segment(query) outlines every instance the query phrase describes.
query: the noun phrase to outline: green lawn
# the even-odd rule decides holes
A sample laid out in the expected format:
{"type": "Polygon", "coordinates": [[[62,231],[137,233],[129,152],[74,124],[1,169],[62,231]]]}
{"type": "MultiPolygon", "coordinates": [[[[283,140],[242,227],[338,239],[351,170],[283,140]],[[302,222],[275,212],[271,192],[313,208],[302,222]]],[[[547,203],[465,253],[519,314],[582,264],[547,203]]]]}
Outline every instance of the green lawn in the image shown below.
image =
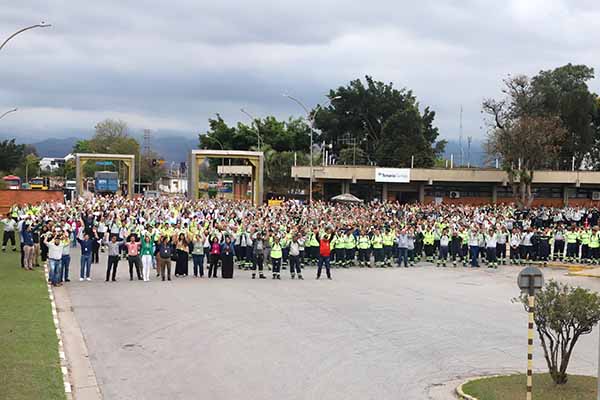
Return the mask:
{"type": "Polygon", "coordinates": [[[0,253],[0,399],[7,400],[61,400],[66,399],[58,353],[58,343],[53,322],[50,302],[42,268],[38,268],[34,271],[26,271],[20,268],[20,253],[15,253],[10,249],[5,253],[0,253]]]}
{"type": "MultiPolygon", "coordinates": [[[[597,381],[595,377],[579,376],[573,375],[569,377],[568,383],[564,385],[555,385],[552,380],[549,374],[535,374],[533,378],[533,398],[547,400],[596,400],[596,387],[597,381]]],[[[471,382],[463,386],[463,393],[476,397],[480,400],[504,400],[525,399],[526,395],[526,375],[511,375],[500,377],[482,379],[471,382]]]]}

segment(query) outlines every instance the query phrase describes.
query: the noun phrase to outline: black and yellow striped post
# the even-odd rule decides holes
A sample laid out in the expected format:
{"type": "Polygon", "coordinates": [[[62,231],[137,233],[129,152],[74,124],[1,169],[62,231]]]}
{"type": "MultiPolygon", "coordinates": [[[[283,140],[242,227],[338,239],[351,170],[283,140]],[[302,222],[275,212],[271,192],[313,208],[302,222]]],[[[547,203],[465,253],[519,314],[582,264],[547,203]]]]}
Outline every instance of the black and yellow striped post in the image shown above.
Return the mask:
{"type": "Polygon", "coordinates": [[[533,355],[534,333],[534,316],[535,296],[530,293],[528,296],[528,339],[527,372],[527,393],[526,400],[532,400],[532,386],[533,364],[533,355]]]}
{"type": "Polygon", "coordinates": [[[517,280],[518,285],[522,292],[527,294],[528,298],[528,305],[527,309],[528,313],[528,346],[527,379],[527,385],[526,400],[532,400],[533,357],[534,327],[535,291],[543,288],[544,280],[542,271],[536,267],[528,266],[519,273],[517,280]]]}

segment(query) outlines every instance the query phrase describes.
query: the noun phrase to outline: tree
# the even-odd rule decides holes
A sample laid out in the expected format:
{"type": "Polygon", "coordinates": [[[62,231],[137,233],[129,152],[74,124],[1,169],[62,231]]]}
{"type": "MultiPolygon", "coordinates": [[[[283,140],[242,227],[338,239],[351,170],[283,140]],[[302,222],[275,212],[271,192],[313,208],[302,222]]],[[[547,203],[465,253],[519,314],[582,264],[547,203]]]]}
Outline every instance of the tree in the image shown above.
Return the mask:
{"type": "Polygon", "coordinates": [[[294,179],[291,175],[291,169],[294,164],[294,159],[296,156],[299,163],[308,163],[308,157],[303,153],[298,153],[294,156],[295,152],[291,151],[276,151],[267,144],[261,149],[264,153],[265,179],[265,187],[267,192],[279,194],[287,194],[292,187],[296,186],[294,179]]]}
{"type": "MultiPolygon", "coordinates": [[[[124,154],[134,154],[137,160],[140,155],[140,146],[137,140],[129,135],[127,124],[123,121],[117,121],[110,119],[106,119],[96,124],[94,136],[88,140],[80,140],[74,145],[73,152],[78,153],[124,154]]],[[[93,163],[89,162],[84,165],[84,175],[89,176],[93,175],[95,171],[107,168],[105,167],[98,167],[93,163]]]]}
{"type": "Polygon", "coordinates": [[[0,142],[0,171],[10,173],[16,169],[22,162],[25,154],[25,145],[21,144],[16,144],[16,139],[6,139],[0,142]]]}
{"type": "Polygon", "coordinates": [[[338,163],[345,165],[364,165],[367,161],[367,157],[366,153],[363,149],[356,145],[349,145],[342,148],[339,153],[338,163]]]}
{"type": "Polygon", "coordinates": [[[247,150],[258,145],[258,136],[260,135],[262,144],[267,145],[277,151],[308,151],[310,144],[310,128],[303,120],[290,118],[286,121],[279,120],[272,116],[268,116],[263,119],[256,119],[252,127],[240,122],[235,126],[229,126],[218,113],[215,119],[209,119],[209,131],[199,135],[199,147],[218,150],[247,150]]]}
{"type": "MultiPolygon", "coordinates": [[[[560,153],[558,157],[558,165],[562,168],[571,168],[572,158],[575,157],[575,164],[578,168],[589,154],[594,144],[598,145],[596,133],[597,125],[594,124],[598,116],[597,98],[588,88],[587,82],[594,78],[594,69],[583,65],[574,65],[568,64],[551,70],[541,71],[531,79],[531,85],[532,97],[535,98],[536,115],[547,115],[558,116],[567,132],[566,138],[562,144],[560,153]]],[[[599,167],[600,159],[594,159],[594,164],[599,167]]]]}
{"type": "Polygon", "coordinates": [[[509,77],[504,81],[506,98],[500,100],[488,99],[483,101],[483,109],[491,118],[488,123],[490,129],[485,144],[486,152],[490,158],[501,157],[503,168],[507,173],[517,204],[521,207],[529,207],[533,201],[533,195],[531,189],[534,171],[545,168],[552,168],[558,158],[567,134],[559,117],[555,115],[539,114],[539,98],[535,94],[527,77],[523,76],[509,77]]]}
{"type": "Polygon", "coordinates": [[[315,121],[315,125],[321,132],[317,140],[333,144],[334,153],[339,154],[349,140],[359,144],[369,161],[375,162],[377,165],[394,167],[410,165],[411,156],[415,156],[415,165],[422,167],[432,166],[438,154],[444,150],[445,141],[436,142],[439,132],[433,125],[435,113],[427,107],[421,112],[416,98],[409,89],[395,89],[391,83],[386,84],[366,75],[366,85],[359,79],[350,82],[348,86],[329,91],[328,98],[335,99],[326,109],[319,106],[312,111],[315,121]]]}
{"type": "MultiPolygon", "coordinates": [[[[600,294],[580,287],[574,287],[551,280],[545,287],[535,295],[535,323],[543,349],[549,372],[555,383],[559,385],[568,383],[567,368],[575,346],[581,336],[591,333],[593,328],[600,320],[600,294]]],[[[518,300],[524,305],[525,309],[529,311],[527,295],[522,295],[518,300]]]]}

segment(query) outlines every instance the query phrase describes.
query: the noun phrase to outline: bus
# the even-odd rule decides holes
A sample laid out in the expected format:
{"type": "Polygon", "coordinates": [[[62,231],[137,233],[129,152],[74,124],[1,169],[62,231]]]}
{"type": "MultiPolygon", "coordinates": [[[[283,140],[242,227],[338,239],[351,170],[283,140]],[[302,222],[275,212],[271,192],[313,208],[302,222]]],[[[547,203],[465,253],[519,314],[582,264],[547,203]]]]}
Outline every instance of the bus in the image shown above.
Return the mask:
{"type": "Polygon", "coordinates": [[[37,177],[30,179],[29,184],[30,182],[30,189],[35,190],[48,190],[49,188],[49,181],[48,177],[37,177]]]}
{"type": "Polygon", "coordinates": [[[3,180],[5,183],[7,188],[11,190],[17,190],[21,188],[21,179],[17,176],[12,175],[8,175],[3,178],[3,180]]]}

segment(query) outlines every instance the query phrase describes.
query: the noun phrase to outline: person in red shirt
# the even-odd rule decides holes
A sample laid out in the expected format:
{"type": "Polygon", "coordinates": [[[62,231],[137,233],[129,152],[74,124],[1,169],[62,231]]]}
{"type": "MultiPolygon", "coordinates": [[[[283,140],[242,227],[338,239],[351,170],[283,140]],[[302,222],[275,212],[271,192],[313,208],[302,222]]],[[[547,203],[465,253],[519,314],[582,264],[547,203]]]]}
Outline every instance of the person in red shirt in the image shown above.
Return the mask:
{"type": "Polygon", "coordinates": [[[318,264],[317,275],[316,279],[320,279],[323,265],[326,271],[327,277],[330,281],[332,279],[330,269],[331,244],[331,240],[335,234],[331,228],[328,228],[325,234],[321,235],[317,235],[317,239],[319,243],[319,257],[318,264]]]}

